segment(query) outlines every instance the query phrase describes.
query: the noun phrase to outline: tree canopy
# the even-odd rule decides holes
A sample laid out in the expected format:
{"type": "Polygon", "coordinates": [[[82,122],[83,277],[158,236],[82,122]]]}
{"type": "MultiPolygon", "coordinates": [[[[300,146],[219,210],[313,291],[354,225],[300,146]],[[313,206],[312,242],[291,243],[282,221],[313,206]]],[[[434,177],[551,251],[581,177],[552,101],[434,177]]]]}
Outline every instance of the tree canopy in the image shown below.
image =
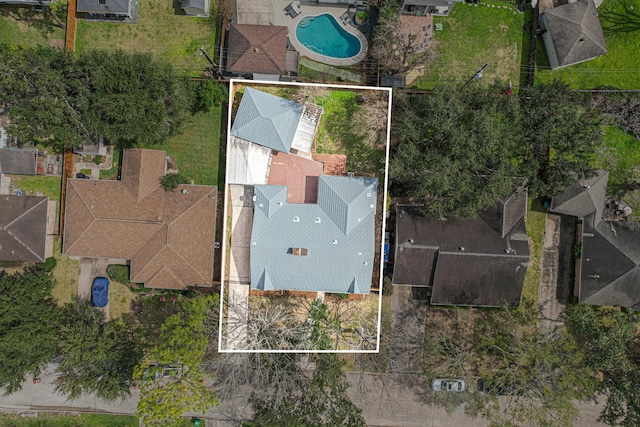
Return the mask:
{"type": "Polygon", "coordinates": [[[196,101],[196,94],[190,94],[188,83],[176,75],[170,64],[154,58],[151,54],[121,51],[89,51],[81,53],[77,58],[61,50],[47,47],[20,47],[1,45],[0,50],[0,104],[8,104],[10,121],[9,132],[23,142],[34,141],[60,151],[65,147],[72,147],[100,136],[119,146],[150,145],[160,143],[169,135],[177,131],[196,101]]]}
{"type": "Polygon", "coordinates": [[[600,391],[607,396],[607,402],[599,420],[611,425],[636,426],[640,424],[640,336],[638,329],[640,318],[638,314],[617,308],[605,307],[597,307],[579,304],[567,306],[566,317],[566,324],[569,331],[576,339],[580,346],[587,365],[595,371],[601,373],[600,391]]]}
{"type": "Polygon", "coordinates": [[[75,304],[67,304],[66,309],[66,320],[57,339],[59,348],[56,372],[59,376],[56,391],[66,395],[71,399],[79,398],[82,394],[96,393],[96,396],[107,401],[115,401],[129,396],[134,368],[142,357],[142,350],[136,342],[134,333],[122,320],[116,319],[105,323],[103,311],[84,302],[77,308],[75,304]]]}
{"type": "Polygon", "coordinates": [[[27,268],[22,272],[0,275],[0,367],[0,386],[8,394],[18,391],[28,375],[38,376],[43,365],[49,362],[56,353],[55,341],[62,316],[61,310],[50,295],[55,283],[50,272],[36,266],[27,268]]]}
{"type": "Polygon", "coordinates": [[[509,96],[497,86],[487,88],[471,85],[461,89],[446,85],[438,87],[431,94],[409,95],[397,94],[394,100],[392,151],[390,166],[391,188],[395,196],[409,196],[415,202],[424,205],[425,212],[438,216],[452,215],[470,217],[513,191],[515,185],[527,183],[531,193],[544,196],[552,196],[578,178],[593,173],[592,165],[596,150],[603,142],[599,114],[595,109],[585,107],[563,82],[556,81],[538,85],[515,96],[509,96]]]}
{"type": "Polygon", "coordinates": [[[508,195],[513,189],[515,184],[524,180],[519,177],[521,138],[519,129],[520,117],[517,99],[505,96],[473,86],[464,91],[448,86],[442,86],[435,89],[432,94],[415,96],[396,95],[394,123],[394,141],[389,170],[395,195],[410,196],[418,202],[424,203],[425,212],[438,216],[453,214],[466,217],[473,216],[481,209],[496,202],[500,197],[508,195]]]}
{"type": "Polygon", "coordinates": [[[206,384],[200,365],[208,345],[208,336],[206,325],[210,312],[217,310],[219,302],[218,295],[209,295],[181,301],[181,311],[168,317],[162,327],[159,342],[151,351],[146,360],[136,367],[134,377],[140,388],[140,399],[137,410],[137,414],[147,426],[162,426],[181,425],[182,414],[188,412],[204,412],[220,403],[213,388],[206,384]]]}

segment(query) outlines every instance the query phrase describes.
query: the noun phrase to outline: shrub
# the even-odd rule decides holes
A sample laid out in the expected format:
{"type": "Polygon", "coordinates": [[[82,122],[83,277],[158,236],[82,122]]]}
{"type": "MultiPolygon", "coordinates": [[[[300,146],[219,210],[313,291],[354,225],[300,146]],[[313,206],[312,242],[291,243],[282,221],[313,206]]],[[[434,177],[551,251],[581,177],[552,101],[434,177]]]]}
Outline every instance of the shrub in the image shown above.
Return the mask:
{"type": "Polygon", "coordinates": [[[125,284],[129,284],[130,271],[129,266],[125,265],[109,265],[107,268],[107,274],[109,278],[115,281],[125,284]]]}
{"type": "Polygon", "coordinates": [[[40,264],[39,267],[48,272],[50,272],[55,268],[57,264],[57,260],[53,257],[50,257],[46,259],[44,263],[40,264]]]}
{"type": "Polygon", "coordinates": [[[102,161],[103,156],[101,155],[95,155],[92,160],[93,163],[97,165],[99,165],[102,161]]]}
{"type": "Polygon", "coordinates": [[[160,183],[163,188],[167,191],[172,191],[176,189],[180,184],[186,184],[187,182],[186,178],[179,174],[167,174],[160,179],[160,183]]]}

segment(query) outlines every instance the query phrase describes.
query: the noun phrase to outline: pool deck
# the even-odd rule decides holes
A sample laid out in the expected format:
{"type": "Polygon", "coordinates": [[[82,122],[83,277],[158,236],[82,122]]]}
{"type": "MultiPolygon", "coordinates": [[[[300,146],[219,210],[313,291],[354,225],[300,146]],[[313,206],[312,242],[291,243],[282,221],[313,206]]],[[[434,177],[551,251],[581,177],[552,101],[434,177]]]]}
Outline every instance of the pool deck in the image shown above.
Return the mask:
{"type": "Polygon", "coordinates": [[[350,24],[345,25],[340,18],[343,13],[347,11],[347,7],[343,5],[320,5],[304,3],[300,3],[301,13],[293,19],[283,10],[292,2],[289,0],[272,0],[274,8],[274,25],[283,25],[288,27],[289,40],[291,44],[301,55],[318,62],[336,66],[346,66],[353,65],[365,59],[368,48],[368,43],[366,38],[362,32],[350,24]],[[347,58],[335,58],[319,54],[307,48],[300,43],[295,35],[298,22],[305,17],[310,16],[317,16],[323,14],[329,14],[333,16],[338,24],[345,30],[356,37],[361,42],[361,49],[357,55],[347,58]]]}

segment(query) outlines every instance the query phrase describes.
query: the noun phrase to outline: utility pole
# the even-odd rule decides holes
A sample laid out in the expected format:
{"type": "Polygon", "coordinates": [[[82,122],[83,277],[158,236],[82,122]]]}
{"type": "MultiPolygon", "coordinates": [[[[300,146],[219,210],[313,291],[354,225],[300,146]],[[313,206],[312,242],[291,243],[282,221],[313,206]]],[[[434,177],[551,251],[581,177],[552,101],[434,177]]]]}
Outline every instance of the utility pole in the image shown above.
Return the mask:
{"type": "Polygon", "coordinates": [[[219,78],[223,78],[221,71],[220,71],[218,66],[212,60],[209,56],[204,49],[204,45],[201,45],[199,51],[200,49],[201,54],[203,54],[210,63],[212,66],[212,68],[215,73],[219,78]]]}
{"type": "Polygon", "coordinates": [[[460,88],[460,90],[464,89],[467,85],[473,81],[474,79],[482,77],[482,72],[488,67],[489,63],[490,62],[487,62],[460,88]]]}

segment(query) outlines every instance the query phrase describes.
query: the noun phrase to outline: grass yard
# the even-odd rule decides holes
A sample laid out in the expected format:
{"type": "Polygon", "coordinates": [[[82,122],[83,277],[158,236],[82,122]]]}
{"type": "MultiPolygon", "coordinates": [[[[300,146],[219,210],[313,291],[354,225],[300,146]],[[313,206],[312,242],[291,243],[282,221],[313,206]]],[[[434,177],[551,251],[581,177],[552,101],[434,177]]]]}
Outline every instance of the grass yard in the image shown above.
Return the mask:
{"type": "Polygon", "coordinates": [[[188,75],[201,76],[201,71],[210,65],[204,56],[200,55],[199,49],[203,44],[207,53],[213,57],[216,46],[218,27],[218,20],[214,9],[208,18],[197,18],[185,16],[183,10],[174,7],[178,2],[163,0],[146,0],[139,2],[138,23],[134,24],[94,22],[87,22],[83,19],[78,20],[77,27],[76,50],[80,52],[90,49],[112,49],[119,48],[133,51],[150,52],[172,63],[178,71],[188,75]]]}
{"type": "Polygon", "coordinates": [[[78,285],[79,262],[61,254],[62,240],[56,237],[54,244],[54,257],[57,261],[56,267],[53,270],[53,275],[56,280],[56,284],[52,291],[52,295],[59,305],[63,305],[67,303],[71,303],[77,295],[78,285]]]}
{"type": "MultiPolygon", "coordinates": [[[[51,23],[54,21],[49,18],[42,12],[33,12],[24,8],[19,8],[3,5],[0,11],[0,43],[33,46],[48,45],[51,39],[56,39],[64,42],[65,35],[63,30],[51,23]],[[22,20],[22,16],[30,16],[29,21],[22,20]]],[[[59,0],[65,3],[67,0],[59,0]]]]}
{"type": "MultiPolygon", "coordinates": [[[[540,38],[537,51],[537,69],[535,73],[535,83],[550,81],[555,78],[561,79],[573,88],[588,89],[605,86],[611,86],[622,89],[640,89],[640,36],[637,31],[625,34],[604,34],[608,50],[607,54],[589,61],[552,71],[548,67],[548,61],[543,43],[540,38]]],[[[640,9],[640,0],[629,0],[628,5],[635,5],[636,10],[640,9]]]]}
{"type": "Polygon", "coordinates": [[[100,179],[104,179],[113,180],[117,179],[118,171],[118,166],[120,165],[122,154],[122,150],[114,147],[112,157],[112,165],[111,169],[106,170],[100,169],[100,179]]]}
{"type": "Polygon", "coordinates": [[[18,415],[0,414],[0,427],[137,427],[139,424],[138,418],[133,416],[108,415],[100,414],[62,415],[51,415],[40,412],[36,418],[22,417],[18,415]]]}
{"type": "Polygon", "coordinates": [[[31,176],[11,175],[12,184],[14,185],[14,188],[26,191],[28,195],[34,195],[37,193],[42,193],[42,195],[49,197],[49,199],[59,202],[61,195],[61,177],[57,176],[45,176],[41,175],[31,176]]]}
{"type": "Polygon", "coordinates": [[[529,198],[526,221],[527,233],[530,239],[530,254],[531,256],[530,265],[527,270],[523,287],[522,296],[522,300],[526,299],[533,302],[532,308],[536,311],[538,306],[539,290],[541,279],[541,261],[544,232],[546,220],[546,210],[542,205],[539,199],[529,198]]]}
{"type": "Polygon", "coordinates": [[[617,126],[607,126],[604,130],[604,139],[606,146],[606,151],[597,156],[596,161],[596,167],[609,170],[610,174],[608,184],[608,193],[612,195],[621,196],[624,194],[629,184],[640,179],[640,141],[634,136],[625,132],[617,126]]]}
{"type": "Polygon", "coordinates": [[[131,313],[131,303],[137,296],[126,285],[112,280],[111,282],[109,310],[111,319],[121,318],[123,314],[131,313]]]}
{"type": "Polygon", "coordinates": [[[325,112],[319,126],[316,141],[316,152],[321,153],[347,154],[347,169],[359,175],[371,176],[380,175],[384,168],[385,151],[381,149],[377,149],[367,144],[364,140],[364,136],[354,132],[353,121],[354,113],[361,107],[356,102],[356,92],[335,90],[315,98],[314,102],[324,108],[325,112]]]}
{"type": "Polygon", "coordinates": [[[489,65],[483,73],[483,80],[487,82],[511,80],[515,86],[520,82],[523,35],[524,14],[517,12],[513,6],[505,2],[489,1],[476,5],[465,3],[457,3],[448,17],[434,17],[434,23],[443,23],[443,31],[434,31],[434,37],[437,41],[437,59],[427,65],[423,76],[418,78],[413,84],[422,89],[430,89],[443,82],[463,83],[472,77],[487,61],[489,65]]]}
{"type": "Polygon", "coordinates": [[[222,123],[223,118],[222,107],[218,106],[207,113],[198,113],[185,124],[182,134],[171,137],[164,143],[151,148],[167,151],[167,155],[173,158],[177,163],[179,173],[196,184],[207,185],[218,185],[218,171],[220,156],[220,137],[222,126],[226,127],[226,123],[222,123]]]}

